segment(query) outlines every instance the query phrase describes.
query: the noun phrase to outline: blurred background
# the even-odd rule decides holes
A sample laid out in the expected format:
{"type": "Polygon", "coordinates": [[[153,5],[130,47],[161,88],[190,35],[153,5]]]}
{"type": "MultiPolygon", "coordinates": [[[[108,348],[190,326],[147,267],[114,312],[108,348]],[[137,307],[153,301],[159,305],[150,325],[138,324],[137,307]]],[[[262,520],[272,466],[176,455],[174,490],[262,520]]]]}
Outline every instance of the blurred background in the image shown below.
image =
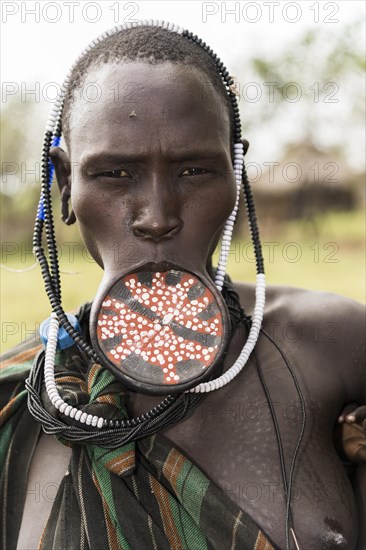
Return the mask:
{"type": "MultiPolygon", "coordinates": [[[[329,2],[107,2],[2,2],[1,44],[2,48],[1,153],[1,352],[32,335],[50,312],[38,265],[34,266],[31,241],[40,183],[40,157],[44,127],[50,107],[68,69],[83,48],[96,36],[115,24],[140,19],[163,19],[175,22],[199,35],[212,47],[235,76],[244,135],[251,144],[246,159],[258,211],[268,283],[339,293],[359,301],[365,302],[365,50],[365,3],[351,1],[329,2]]],[[[93,298],[102,274],[84,248],[76,226],[68,227],[59,222],[59,201],[54,187],[54,209],[62,275],[63,304],[67,311],[75,310],[83,302],[93,298]]],[[[233,280],[255,281],[254,259],[244,215],[240,215],[231,249],[228,270],[233,280]]]]}

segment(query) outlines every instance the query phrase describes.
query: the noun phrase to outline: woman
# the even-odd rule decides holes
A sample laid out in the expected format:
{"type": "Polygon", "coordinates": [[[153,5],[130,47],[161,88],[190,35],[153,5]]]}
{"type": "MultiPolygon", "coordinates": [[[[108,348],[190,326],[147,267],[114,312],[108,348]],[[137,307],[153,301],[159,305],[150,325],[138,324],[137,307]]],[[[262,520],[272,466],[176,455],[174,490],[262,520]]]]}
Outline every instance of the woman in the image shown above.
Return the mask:
{"type": "MultiPolygon", "coordinates": [[[[364,419],[365,378],[360,357],[352,354],[362,341],[362,307],[348,299],[290,288],[268,288],[263,326],[259,335],[264,299],[264,275],[254,209],[243,165],[239,117],[232,81],[220,60],[195,36],[167,24],[143,24],[106,34],[77,61],[66,83],[63,100],[47,125],[43,195],[36,223],[34,244],[54,313],[47,339],[48,356],[38,355],[28,385],[30,416],[21,395],[5,410],[7,437],[3,489],[6,500],[3,538],[7,548],[18,547],[36,547],[41,531],[32,527],[35,515],[44,528],[40,548],[307,548],[361,548],[362,541],[355,495],[331,439],[340,413],[347,404],[349,426],[364,419]],[[63,219],[67,223],[78,222],[86,247],[105,273],[93,305],[80,310],[79,324],[70,325],[62,310],[48,186],[52,176],[46,163],[50,154],[61,194],[63,219]],[[259,272],[256,305],[252,285],[232,284],[224,277],[225,256],[237,209],[238,192],[243,180],[259,272]],[[30,492],[37,482],[44,486],[51,481],[58,490],[56,498],[35,502],[30,492]],[[338,328],[332,343],[314,339],[314,327],[330,321],[338,328]],[[302,339],[290,342],[282,328],[291,322],[301,329],[302,339]],[[96,82],[102,93],[94,103],[84,95],[83,87],[96,82]],[[211,256],[223,232],[224,244],[218,268],[214,270],[211,256]],[[58,323],[67,330],[65,349],[52,354],[50,342],[62,344],[58,323]],[[41,236],[45,224],[49,247],[50,268],[44,256],[41,236]],[[40,436],[35,417],[48,434],[58,434],[61,443],[49,435],[40,436]],[[68,153],[57,145],[62,125],[68,153]],[[15,500],[13,480],[19,484],[19,495],[15,500]]],[[[364,448],[352,447],[348,457],[359,462],[364,458],[364,448]]],[[[23,369],[9,381],[25,379],[28,369],[23,369]]],[[[13,369],[22,360],[10,359],[13,369]]]]}

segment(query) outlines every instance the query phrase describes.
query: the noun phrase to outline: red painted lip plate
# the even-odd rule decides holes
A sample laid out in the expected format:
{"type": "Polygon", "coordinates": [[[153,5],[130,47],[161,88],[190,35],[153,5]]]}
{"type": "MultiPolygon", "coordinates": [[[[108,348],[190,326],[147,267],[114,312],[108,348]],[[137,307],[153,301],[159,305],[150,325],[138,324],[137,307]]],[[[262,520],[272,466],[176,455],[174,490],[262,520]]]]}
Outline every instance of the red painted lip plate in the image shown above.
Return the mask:
{"type": "Polygon", "coordinates": [[[213,293],[196,275],[181,270],[171,269],[164,272],[139,271],[122,277],[113,284],[102,300],[96,316],[94,330],[91,331],[93,344],[99,356],[106,360],[108,368],[129,387],[138,391],[160,394],[181,392],[198,384],[216,369],[225,347],[226,333],[224,321],[226,312],[213,293]]]}

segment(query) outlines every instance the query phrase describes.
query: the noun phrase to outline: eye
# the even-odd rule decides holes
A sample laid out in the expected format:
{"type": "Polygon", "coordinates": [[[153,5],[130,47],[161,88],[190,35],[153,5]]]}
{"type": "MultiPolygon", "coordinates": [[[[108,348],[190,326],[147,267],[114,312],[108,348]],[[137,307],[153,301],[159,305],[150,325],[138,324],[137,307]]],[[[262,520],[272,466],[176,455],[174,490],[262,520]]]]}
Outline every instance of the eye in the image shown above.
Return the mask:
{"type": "Polygon", "coordinates": [[[190,167],[192,168],[188,168],[181,172],[180,176],[196,176],[205,174],[209,172],[210,171],[203,168],[190,167]]]}
{"type": "Polygon", "coordinates": [[[117,170],[108,171],[100,173],[99,176],[101,176],[114,179],[125,178],[129,178],[131,177],[129,173],[125,170],[121,169],[117,169],[117,170]]]}

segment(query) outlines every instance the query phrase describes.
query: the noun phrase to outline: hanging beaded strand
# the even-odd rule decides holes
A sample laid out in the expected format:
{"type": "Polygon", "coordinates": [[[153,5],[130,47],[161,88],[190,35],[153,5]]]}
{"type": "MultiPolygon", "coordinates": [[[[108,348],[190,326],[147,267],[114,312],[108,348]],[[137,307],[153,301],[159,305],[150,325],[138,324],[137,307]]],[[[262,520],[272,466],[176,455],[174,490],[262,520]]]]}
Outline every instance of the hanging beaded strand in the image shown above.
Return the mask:
{"type": "MultiPolygon", "coordinates": [[[[132,27],[141,26],[156,26],[182,35],[204,49],[213,59],[222,78],[231,102],[234,121],[234,159],[233,164],[237,188],[237,194],[234,208],[227,221],[224,228],[221,249],[215,280],[216,287],[222,291],[228,257],[234,224],[237,215],[240,191],[242,183],[246,202],[251,233],[256,256],[257,271],[256,300],[249,337],[237,360],[228,371],[215,380],[200,384],[189,391],[196,393],[208,392],[220,388],[232,380],[241,371],[248,359],[256,343],[262,322],[265,299],[265,281],[260,239],[256,220],[254,203],[245,170],[239,111],[235,95],[230,88],[234,83],[224,65],[212,50],[195,35],[175,25],[162,21],[150,20],[136,23],[120,25],[104,33],[97,38],[80,54],[75,63],[89,51],[110,35],[132,27]]],[[[49,157],[50,147],[59,144],[61,133],[61,122],[64,98],[69,82],[72,66],[62,86],[61,93],[51,111],[46,127],[42,158],[42,191],[35,224],[33,244],[35,256],[40,264],[46,289],[54,314],[53,331],[61,324],[79,347],[95,362],[99,360],[93,349],[73,327],[69,322],[61,304],[60,279],[52,212],[50,191],[53,175],[53,167],[49,157]],[[45,225],[47,241],[50,258],[50,270],[42,245],[42,232],[45,225]]],[[[88,423],[98,428],[105,427],[106,423],[101,418],[84,416],[66,404],[59,396],[54,379],[54,360],[56,349],[52,344],[47,358],[47,391],[54,406],[63,413],[82,423],[88,418],[88,423]]],[[[169,396],[141,418],[131,419],[132,426],[157,416],[174,402],[173,396],[169,396]]]]}
{"type": "MultiPolygon", "coordinates": [[[[72,66],[64,81],[61,92],[51,110],[46,126],[42,157],[42,189],[36,217],[33,240],[33,251],[41,267],[41,271],[45,284],[45,288],[51,304],[52,309],[58,320],[57,325],[61,324],[79,347],[95,362],[100,362],[93,349],[74,328],[69,322],[66,314],[62,307],[61,302],[59,269],[50,193],[54,170],[49,157],[49,151],[51,147],[59,144],[61,136],[61,122],[64,99],[68,86],[73,66],[72,66]],[[45,226],[51,267],[51,271],[42,245],[42,234],[43,228],[45,226]]],[[[126,421],[126,427],[134,426],[155,418],[168,408],[176,399],[168,395],[161,403],[140,417],[126,421]]],[[[108,36],[124,29],[130,28],[138,24],[124,24],[107,31],[95,39],[76,59],[75,64],[89,51],[108,36]]],[[[62,406],[64,414],[67,409],[59,396],[53,394],[52,402],[59,411],[62,406]]],[[[180,27],[162,22],[162,27],[173,32],[182,33],[180,27]]],[[[53,357],[53,366],[56,349],[51,348],[49,357],[53,357]]],[[[141,23],[159,26],[158,22],[146,22],[141,23]]],[[[114,427],[114,421],[110,421],[108,427],[114,427]]],[[[46,372],[50,376],[50,369],[46,372]]],[[[103,427],[107,427],[106,422],[103,427]]]]}
{"type": "Polygon", "coordinates": [[[221,388],[235,378],[245,366],[257,342],[262,322],[265,303],[265,279],[262,252],[254,203],[244,164],[243,146],[241,142],[241,126],[239,110],[236,97],[231,88],[234,83],[223,63],[212,50],[200,38],[185,30],[182,34],[205,50],[214,61],[226,87],[227,92],[231,102],[234,121],[234,170],[237,186],[237,194],[235,206],[224,227],[220,254],[215,281],[217,288],[221,291],[224,280],[234,225],[237,216],[240,190],[242,182],[252,239],[255,251],[257,272],[256,283],[256,297],[251,326],[247,341],[235,363],[223,375],[212,381],[201,383],[189,391],[193,393],[209,392],[221,388]]]}

